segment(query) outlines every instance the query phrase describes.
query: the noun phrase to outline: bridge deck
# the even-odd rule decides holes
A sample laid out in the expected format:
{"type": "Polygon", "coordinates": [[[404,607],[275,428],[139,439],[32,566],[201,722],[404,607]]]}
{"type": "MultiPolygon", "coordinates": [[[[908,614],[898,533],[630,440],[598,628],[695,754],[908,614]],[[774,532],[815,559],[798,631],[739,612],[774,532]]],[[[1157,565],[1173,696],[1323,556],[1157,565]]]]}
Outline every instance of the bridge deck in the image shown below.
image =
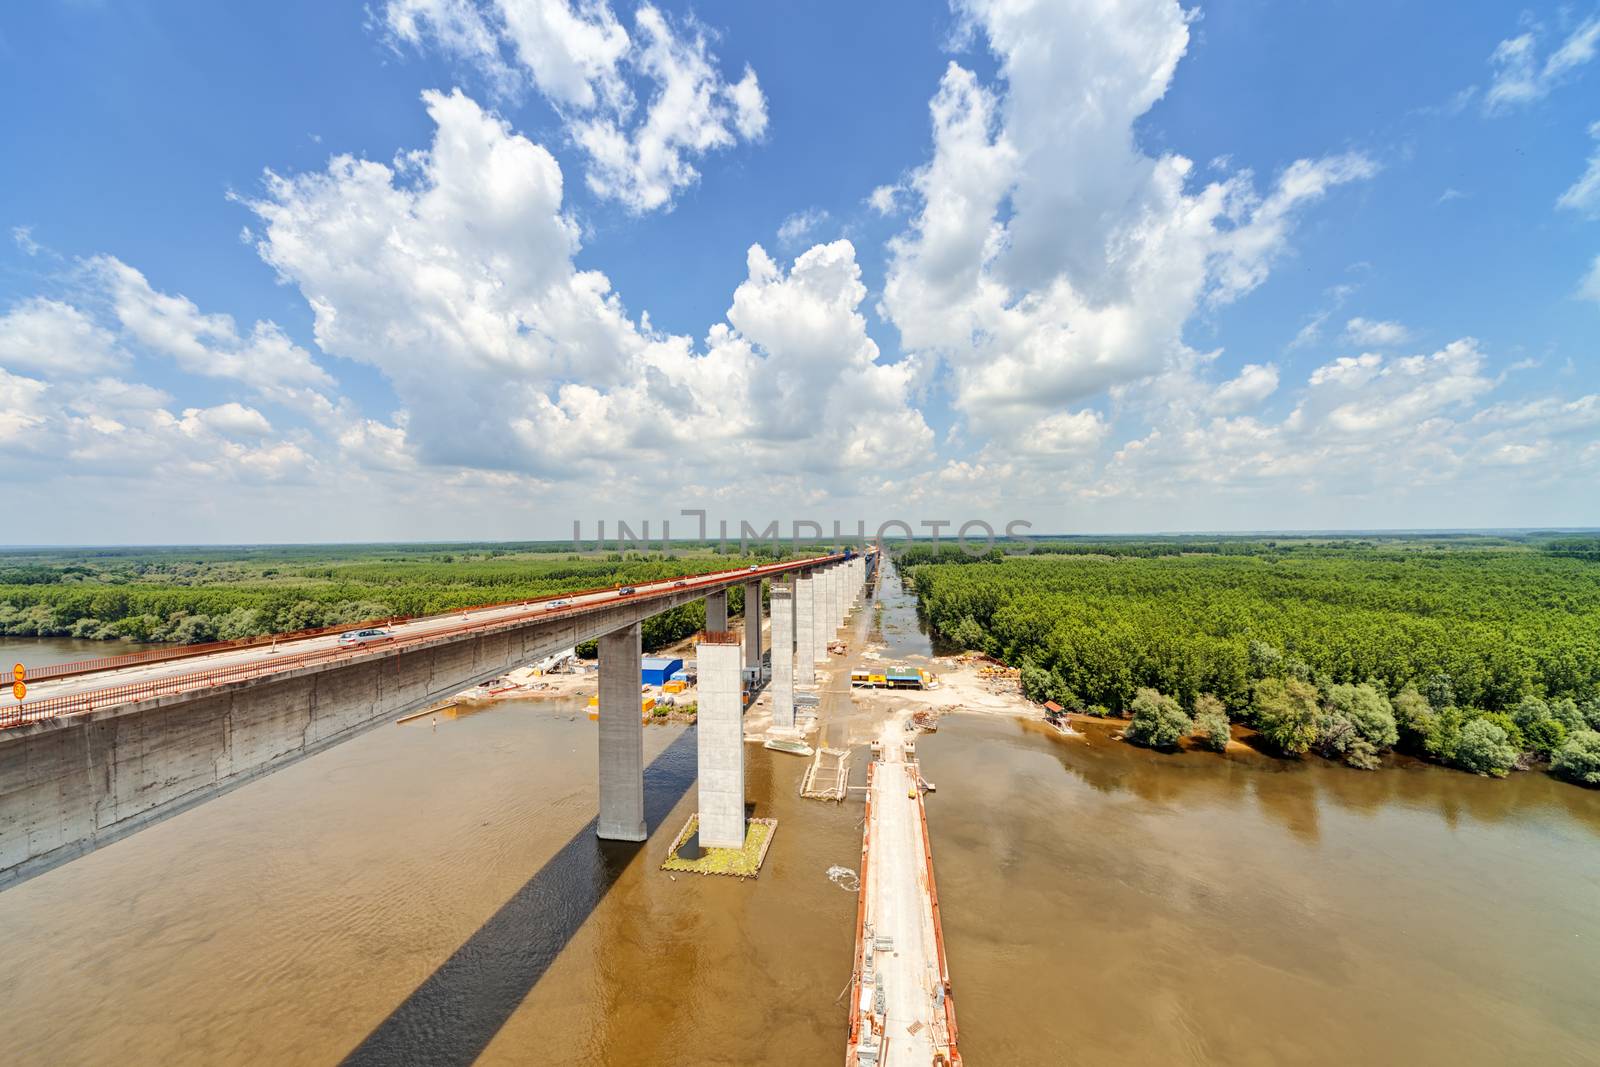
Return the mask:
{"type": "Polygon", "coordinates": [[[858,938],[847,1067],[959,1066],[954,1012],[938,914],[937,899],[917,762],[902,751],[907,737],[898,718],[889,722],[880,737],[880,760],[869,766],[868,809],[864,835],[858,938]]]}
{"type": "Polygon", "coordinates": [[[81,673],[29,683],[25,701],[17,702],[8,686],[0,690],[0,728],[89,709],[91,698],[95,707],[140,699],[148,693],[129,686],[148,690],[158,682],[163,693],[197,690],[245,677],[269,674],[324,662],[340,662],[380,654],[409,644],[471,634],[486,628],[524,621],[532,623],[577,616],[619,604],[664,599],[690,591],[710,593],[761,578],[768,578],[841,558],[825,556],[758,567],[686,576],[639,584],[633,594],[622,595],[613,590],[591,591],[473,609],[395,623],[391,640],[341,649],[337,632],[221,650],[201,655],[185,655],[175,648],[173,658],[81,673]]]}

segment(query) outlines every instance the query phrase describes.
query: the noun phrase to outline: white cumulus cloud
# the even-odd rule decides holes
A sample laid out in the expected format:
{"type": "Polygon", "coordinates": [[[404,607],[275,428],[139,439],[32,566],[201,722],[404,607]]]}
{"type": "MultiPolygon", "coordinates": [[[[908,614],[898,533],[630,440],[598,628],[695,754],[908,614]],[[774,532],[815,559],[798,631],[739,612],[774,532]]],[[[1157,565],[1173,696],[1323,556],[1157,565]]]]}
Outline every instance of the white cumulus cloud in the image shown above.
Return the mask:
{"type": "Polygon", "coordinates": [[[818,208],[811,208],[804,211],[794,213],[786,217],[778,228],[777,235],[780,243],[789,246],[798,244],[810,238],[816,229],[828,220],[829,212],[818,208]]]}
{"type": "Polygon", "coordinates": [[[597,195],[618,201],[635,214],[670,206],[675,195],[700,177],[694,161],[712,151],[761,138],[767,127],[766,101],[754,71],[746,66],[737,81],[724,76],[698,24],[675,25],[657,8],[645,2],[635,10],[631,33],[606,0],[390,0],[383,8],[384,23],[393,39],[419,47],[431,43],[444,53],[477,67],[496,94],[514,96],[525,82],[534,85],[561,115],[568,133],[589,157],[587,184],[597,195]]]}
{"type": "MultiPolygon", "coordinates": [[[[1600,220],[1600,147],[1588,159],[1586,170],[1557,200],[1558,207],[1575,211],[1592,220],[1600,220]]],[[[1600,140],[1600,122],[1596,122],[1589,127],[1590,137],[1600,140]]]]}
{"type": "Polygon", "coordinates": [[[899,198],[903,191],[902,187],[897,184],[884,184],[874,188],[867,198],[868,204],[880,215],[886,216],[896,213],[899,208],[899,198]]]}
{"type": "Polygon", "coordinates": [[[1575,27],[1555,49],[1541,59],[1539,43],[1540,33],[1531,30],[1500,42],[1489,58],[1493,73],[1491,84],[1484,98],[1484,110],[1490,114],[1501,113],[1542,99],[1576,70],[1590,62],[1600,50],[1600,15],[1593,15],[1575,27]]]}
{"type": "Polygon", "coordinates": [[[189,298],[156,291],[141,272],[113,256],[98,256],[88,262],[89,269],[99,280],[111,300],[119,322],[128,335],[154,351],[171,357],[184,371],[203,376],[229,378],[268,392],[298,386],[333,386],[333,379],[272,321],[257,321],[248,336],[241,335],[230,315],[203,313],[189,298]]]}
{"type": "Polygon", "coordinates": [[[786,268],[755,245],[725,321],[710,327],[701,346],[632,319],[602,273],[575,269],[579,230],[563,211],[563,174],[552,156],[460,92],[423,96],[437,129],[431,148],[401,154],[394,165],[337,156],[323,173],[268,177],[266,195],[250,204],[262,223],[259,251],[312,306],[318,343],[325,351],[373,365],[391,381],[405,408],[402,428],[366,427],[343,443],[355,453],[448,466],[524,473],[548,479],[647,479],[668,456],[710,480],[771,487],[776,476],[829,476],[909,462],[932,435],[909,400],[919,372],[916,361],[883,364],[858,306],[867,296],[850,242],[814,246],[786,268]]]}
{"type": "MultiPolygon", "coordinates": [[[[1248,171],[1196,185],[1191,161],[1176,155],[1150,157],[1138,148],[1133,125],[1164,94],[1188,45],[1190,20],[1176,0],[1021,2],[970,0],[959,7],[999,60],[1000,82],[992,86],[952,61],[930,106],[934,136],[933,156],[907,182],[916,207],[909,229],[892,241],[883,305],[910,350],[942,358],[952,371],[954,405],[977,434],[1019,446],[1047,429],[1047,420],[1110,387],[1155,375],[1190,357],[1181,333],[1198,308],[1235,301],[1261,284],[1287,247],[1296,214],[1337,186],[1372,176],[1377,165],[1358,152],[1292,161],[1262,193],[1248,171]]],[[[1266,384],[1261,372],[1238,395],[1266,384]]]]}
{"type": "Polygon", "coordinates": [[[1218,386],[1213,392],[1210,405],[1211,410],[1219,414],[1234,414],[1257,407],[1278,389],[1279,375],[1276,365],[1246,364],[1236,377],[1218,386]]]}
{"type": "Polygon", "coordinates": [[[1588,272],[1579,284],[1578,296],[1583,299],[1600,303],[1600,256],[1597,256],[1588,272]]]}
{"type": "Polygon", "coordinates": [[[0,366],[15,371],[31,371],[51,375],[88,375],[112,369],[126,362],[128,356],[118,346],[113,335],[78,309],[61,301],[35,297],[19,303],[0,319],[0,366]]]}
{"type": "Polygon", "coordinates": [[[1403,325],[1397,322],[1372,320],[1360,317],[1355,317],[1348,320],[1345,330],[1346,339],[1357,345],[1376,347],[1387,347],[1402,344],[1411,339],[1411,332],[1403,325]]]}

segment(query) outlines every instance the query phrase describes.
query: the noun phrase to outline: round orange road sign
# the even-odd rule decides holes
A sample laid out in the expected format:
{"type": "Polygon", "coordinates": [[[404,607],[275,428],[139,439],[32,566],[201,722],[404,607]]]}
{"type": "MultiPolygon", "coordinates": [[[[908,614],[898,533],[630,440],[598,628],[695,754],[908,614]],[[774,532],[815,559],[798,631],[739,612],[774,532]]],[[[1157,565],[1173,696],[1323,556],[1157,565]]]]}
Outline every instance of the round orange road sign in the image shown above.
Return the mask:
{"type": "Polygon", "coordinates": [[[26,668],[21,662],[14,664],[13,673],[14,681],[19,682],[24,681],[26,677],[26,668]]]}
{"type": "Polygon", "coordinates": [[[25,683],[21,681],[14,681],[12,688],[13,694],[16,700],[20,702],[25,698],[27,689],[25,683]]]}

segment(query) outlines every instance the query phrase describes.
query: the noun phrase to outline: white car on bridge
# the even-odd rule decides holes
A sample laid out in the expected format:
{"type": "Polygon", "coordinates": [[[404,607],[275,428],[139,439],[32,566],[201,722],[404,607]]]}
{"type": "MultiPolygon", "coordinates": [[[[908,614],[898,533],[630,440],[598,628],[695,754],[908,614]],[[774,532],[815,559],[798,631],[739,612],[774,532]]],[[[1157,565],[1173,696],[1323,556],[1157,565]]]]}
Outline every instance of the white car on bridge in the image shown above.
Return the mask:
{"type": "Polygon", "coordinates": [[[381,628],[367,628],[346,632],[339,635],[338,644],[342,647],[357,646],[375,641],[387,639],[393,636],[391,631],[381,628]]]}

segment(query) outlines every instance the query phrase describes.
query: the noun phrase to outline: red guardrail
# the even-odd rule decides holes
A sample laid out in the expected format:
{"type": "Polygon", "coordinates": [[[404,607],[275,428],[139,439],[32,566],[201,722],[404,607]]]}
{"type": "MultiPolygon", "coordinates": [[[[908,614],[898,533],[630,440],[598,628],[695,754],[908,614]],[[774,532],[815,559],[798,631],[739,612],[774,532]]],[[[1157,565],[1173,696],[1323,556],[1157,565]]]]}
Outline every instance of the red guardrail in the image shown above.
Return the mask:
{"type": "Polygon", "coordinates": [[[253,647],[268,647],[276,642],[297,640],[357,629],[411,621],[414,617],[398,615],[350,624],[293,631],[270,635],[151,649],[114,656],[49,665],[28,669],[29,682],[72,676],[155,662],[161,662],[253,647]]]}
{"type": "MultiPolygon", "coordinates": [[[[29,681],[41,681],[138,665],[208,655],[218,652],[270,646],[275,643],[293,641],[360,629],[441,618],[463,613],[527,605],[606,592],[618,588],[622,582],[606,586],[552,593],[542,596],[510,601],[478,604],[424,616],[393,615],[350,623],[234,639],[153,649],[113,656],[29,668],[29,681]]],[[[704,573],[692,576],[696,579],[741,573],[740,569],[704,573]]],[[[818,557],[798,564],[810,565],[837,557],[818,557]]],[[[662,581],[682,580],[667,578],[648,583],[655,586],[662,581]]],[[[791,567],[797,564],[792,562],[780,566],[791,567]]]]}
{"type": "MultiPolygon", "coordinates": [[[[382,650],[408,647],[444,634],[473,632],[520,620],[498,618],[465,625],[416,633],[351,649],[337,648],[287,654],[283,658],[217,668],[25,702],[0,709],[0,729],[134,701],[200,689],[316,663],[354,659],[382,650]]],[[[829,556],[762,566],[754,571],[744,568],[652,582],[649,589],[598,604],[573,605],[540,615],[540,619],[560,618],[623,601],[653,599],[749,576],[762,576],[822,564],[841,557],[829,556]]],[[[472,608],[457,609],[445,615],[423,617],[443,619],[450,615],[528,605],[545,601],[608,592],[613,586],[472,608]]],[[[352,627],[342,626],[291,635],[296,638],[346,631],[352,627]]],[[[217,652],[265,645],[271,638],[249,644],[229,643],[217,652]]],[[[39,675],[30,671],[30,681],[39,675]]]]}

